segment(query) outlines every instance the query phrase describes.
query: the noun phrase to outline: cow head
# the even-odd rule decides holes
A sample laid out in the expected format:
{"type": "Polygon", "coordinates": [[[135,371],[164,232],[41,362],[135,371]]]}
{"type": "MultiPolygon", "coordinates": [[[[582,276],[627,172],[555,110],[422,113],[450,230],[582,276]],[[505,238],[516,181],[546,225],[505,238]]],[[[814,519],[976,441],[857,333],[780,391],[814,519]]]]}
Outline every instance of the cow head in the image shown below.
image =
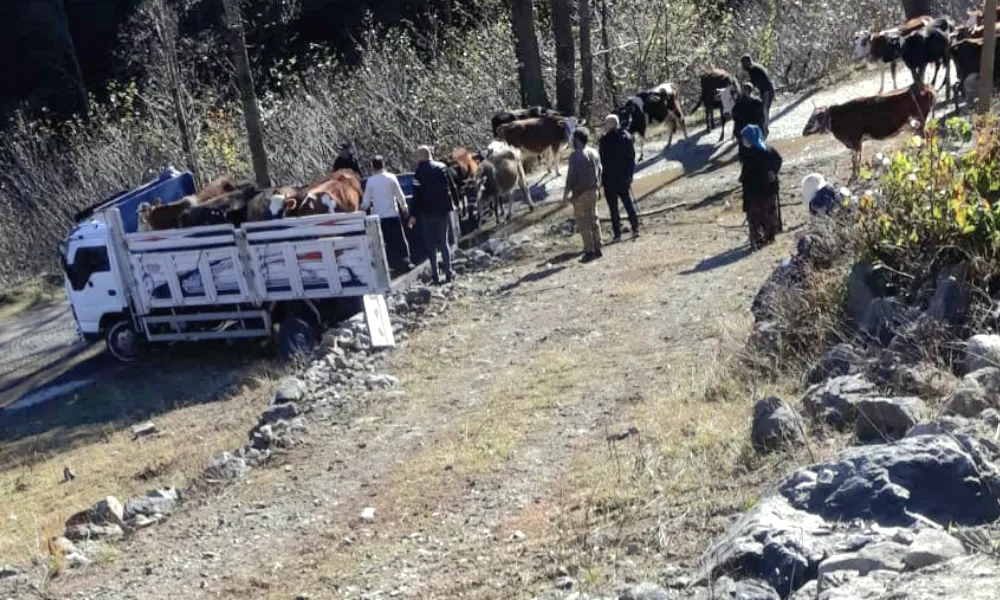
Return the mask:
{"type": "Polygon", "coordinates": [[[319,200],[322,205],[327,208],[327,212],[332,213],[337,212],[337,204],[329,193],[325,193],[320,196],[319,200]]]}
{"type": "Polygon", "coordinates": [[[829,131],[830,127],[829,107],[816,107],[806,124],[803,131],[802,135],[806,136],[825,133],[829,131]]]}
{"type": "Polygon", "coordinates": [[[153,205],[149,202],[144,201],[137,207],[136,212],[138,219],[138,231],[141,232],[150,231],[151,227],[149,223],[149,216],[153,209],[153,205]]]}
{"type": "Polygon", "coordinates": [[[295,197],[287,197],[281,194],[273,194],[269,200],[269,211],[272,218],[278,218],[281,216],[293,216],[298,203],[295,197]]]}
{"type": "Polygon", "coordinates": [[[866,59],[870,55],[871,39],[871,32],[867,30],[862,30],[855,32],[852,42],[852,60],[859,61],[866,59]]]}
{"type": "Polygon", "coordinates": [[[723,114],[731,114],[739,93],[734,85],[716,89],[716,96],[721,104],[723,114]]]}

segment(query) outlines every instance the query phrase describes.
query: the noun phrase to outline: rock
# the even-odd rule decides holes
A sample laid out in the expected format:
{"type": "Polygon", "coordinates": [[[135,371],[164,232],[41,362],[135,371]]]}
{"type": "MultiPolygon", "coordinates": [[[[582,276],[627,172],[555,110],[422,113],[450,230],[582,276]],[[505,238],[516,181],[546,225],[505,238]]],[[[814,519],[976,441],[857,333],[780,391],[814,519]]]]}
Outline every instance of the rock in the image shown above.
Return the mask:
{"type": "Polygon", "coordinates": [[[180,491],[175,488],[166,488],[162,489],[151,490],[147,493],[147,497],[157,499],[168,499],[176,502],[180,502],[182,498],[180,491]]]}
{"type": "Polygon", "coordinates": [[[751,440],[754,447],[758,452],[766,452],[789,448],[804,443],[804,425],[801,418],[796,412],[778,398],[770,397],[759,400],[755,405],[751,433],[751,440]]]}
{"type": "Polygon", "coordinates": [[[775,322],[767,321],[762,321],[756,323],[749,339],[748,344],[755,352],[774,357],[780,356],[782,348],[782,338],[780,329],[775,322]]]}
{"type": "Polygon", "coordinates": [[[430,303],[432,299],[432,290],[428,287],[424,285],[417,285],[405,292],[405,299],[409,305],[425,305],[430,303]]]}
{"type": "Polygon", "coordinates": [[[286,377],[278,384],[272,401],[272,405],[276,405],[301,402],[305,399],[307,391],[306,384],[298,378],[292,377],[286,377]]]}
{"type": "Polygon", "coordinates": [[[885,597],[894,600],[938,600],[956,598],[964,600],[995,600],[1000,582],[1000,564],[993,557],[980,555],[959,558],[927,567],[918,571],[903,574],[889,586],[889,592],[885,597]]]}
{"type": "Polygon", "coordinates": [[[978,415],[988,408],[997,406],[1000,395],[1000,369],[993,367],[984,367],[966,375],[959,383],[955,392],[948,406],[948,412],[970,418],[978,415]]]}
{"type": "Polygon", "coordinates": [[[843,343],[834,346],[825,353],[818,364],[811,370],[808,376],[809,383],[813,384],[820,383],[831,378],[844,376],[860,372],[865,364],[865,356],[849,344],[843,343]]]}
{"type": "Polygon", "coordinates": [[[790,600],[816,600],[818,593],[818,582],[815,580],[811,580],[796,591],[787,599],[790,600]]]}
{"type": "Polygon", "coordinates": [[[250,468],[244,459],[235,457],[227,452],[210,461],[207,470],[210,475],[224,479],[235,479],[242,478],[250,472],[250,468]]]}
{"type": "Polygon", "coordinates": [[[916,365],[902,366],[895,370],[892,379],[892,384],[899,393],[907,395],[914,395],[922,398],[931,399],[944,398],[954,393],[958,384],[957,380],[953,374],[949,372],[926,363],[920,363],[916,365]]]}
{"type": "Polygon", "coordinates": [[[65,530],[64,537],[72,541],[101,540],[110,540],[119,539],[124,536],[124,532],[120,525],[103,525],[91,523],[69,526],[65,530]]]}
{"type": "Polygon", "coordinates": [[[873,599],[881,596],[894,579],[898,577],[899,573],[895,571],[874,570],[863,576],[853,571],[840,571],[826,577],[820,583],[816,600],[850,600],[873,599]]]}
{"type": "Polygon", "coordinates": [[[845,302],[845,314],[857,324],[863,324],[866,311],[873,300],[877,297],[885,295],[884,288],[880,283],[880,271],[867,262],[859,262],[853,267],[848,279],[847,288],[847,296],[845,302]]]}
{"type": "Polygon", "coordinates": [[[938,272],[934,293],[929,302],[926,314],[935,319],[957,324],[964,322],[968,310],[971,294],[971,290],[968,284],[968,266],[965,262],[943,268],[938,272]]]}
{"type": "Polygon", "coordinates": [[[965,554],[965,549],[961,542],[944,531],[929,529],[923,529],[914,539],[903,559],[908,569],[913,570],[920,569],[925,567],[957,558],[965,554]]]}
{"type": "Polygon", "coordinates": [[[361,513],[359,517],[361,521],[368,523],[374,522],[375,518],[375,509],[372,507],[366,507],[361,513]]]}
{"type": "Polygon", "coordinates": [[[576,580],[571,577],[567,576],[562,576],[554,580],[554,588],[562,590],[571,590],[575,588],[576,584],[576,580]]]}
{"type": "Polygon", "coordinates": [[[92,508],[77,513],[71,516],[66,522],[67,527],[78,525],[86,525],[90,524],[103,525],[121,525],[124,521],[124,509],[121,504],[116,498],[109,496],[97,502],[92,508]]]}
{"type": "Polygon", "coordinates": [[[135,529],[142,529],[147,528],[159,522],[161,517],[157,516],[147,516],[143,514],[138,514],[129,522],[130,526],[135,529]]]}
{"type": "Polygon", "coordinates": [[[273,424],[280,420],[289,420],[294,418],[300,414],[297,403],[292,402],[275,405],[270,407],[262,413],[259,423],[262,425],[273,424]]]}
{"type": "Polygon", "coordinates": [[[972,373],[981,369],[989,367],[996,368],[1000,367],[1000,335],[976,335],[971,337],[966,341],[964,367],[966,373],[972,373]]]}
{"type": "Polygon", "coordinates": [[[894,298],[881,297],[871,300],[864,312],[860,324],[862,331],[877,340],[883,346],[888,346],[896,335],[909,321],[906,306],[894,298]]]}
{"type": "Polygon", "coordinates": [[[761,581],[750,579],[735,581],[728,577],[721,577],[711,585],[712,600],[781,600],[781,596],[769,585],[761,581]]]}
{"type": "Polygon", "coordinates": [[[147,422],[134,426],[132,429],[133,440],[135,440],[158,433],[158,429],[154,422],[147,422]]]}
{"type": "Polygon", "coordinates": [[[637,584],[629,587],[622,590],[619,596],[619,600],[671,600],[672,596],[663,588],[657,585],[647,582],[637,584]]]}
{"type": "Polygon", "coordinates": [[[821,590],[824,589],[824,576],[837,571],[852,571],[864,576],[875,570],[901,572],[906,567],[903,559],[908,549],[905,545],[890,541],[868,544],[856,552],[833,555],[821,562],[818,567],[817,576],[821,590]]]}
{"type": "Polygon", "coordinates": [[[52,540],[53,549],[65,555],[71,554],[79,551],[76,545],[71,541],[65,537],[57,537],[52,540]]]}
{"type": "Polygon", "coordinates": [[[68,467],[64,467],[63,474],[63,483],[67,483],[75,480],[76,476],[72,470],[68,467]]]}
{"type": "Polygon", "coordinates": [[[722,575],[759,579],[788,595],[815,577],[824,558],[859,552],[869,545],[891,541],[897,532],[892,527],[907,527],[926,518],[939,524],[973,525],[992,522],[1000,515],[1000,472],[992,461],[996,451],[973,437],[961,434],[906,438],[893,444],[853,447],[824,462],[800,469],[783,479],[709,547],[702,560],[703,567],[695,580],[710,580],[722,575]]]}
{"type": "Polygon", "coordinates": [[[970,421],[964,417],[954,416],[944,416],[931,421],[917,424],[907,432],[906,437],[914,437],[924,435],[930,435],[951,434],[966,431],[970,426],[970,421]]]}
{"type": "Polygon", "coordinates": [[[371,389],[391,389],[399,387],[400,383],[399,379],[393,376],[385,374],[376,374],[368,376],[366,383],[370,390],[371,389]]]}
{"type": "Polygon", "coordinates": [[[775,319],[774,308],[778,301],[780,293],[789,290],[793,293],[799,293],[798,289],[803,279],[803,272],[801,262],[794,260],[786,260],[773,270],[769,278],[759,289],[751,305],[751,312],[754,316],[756,323],[771,321],[775,319]]]}
{"type": "Polygon", "coordinates": [[[69,569],[77,569],[89,567],[92,564],[90,558],[79,552],[75,552],[65,555],[66,564],[69,569]]]}
{"type": "Polygon", "coordinates": [[[860,375],[849,375],[832,379],[824,383],[815,385],[808,389],[803,399],[805,411],[814,421],[822,422],[843,430],[855,421],[856,413],[856,406],[862,399],[875,396],[876,392],[874,384],[860,375]]]}
{"type": "Polygon", "coordinates": [[[862,443],[894,441],[903,438],[909,430],[919,422],[923,414],[927,412],[926,406],[920,398],[911,397],[907,398],[864,398],[857,403],[856,435],[862,443]]]}
{"type": "Polygon", "coordinates": [[[155,497],[147,497],[141,498],[134,498],[128,501],[125,506],[124,517],[126,521],[131,521],[138,516],[153,517],[159,515],[168,515],[173,513],[177,508],[177,500],[169,498],[155,497]]]}
{"type": "Polygon", "coordinates": [[[15,577],[21,574],[20,570],[12,566],[8,565],[0,565],[0,580],[8,578],[15,577]]]}

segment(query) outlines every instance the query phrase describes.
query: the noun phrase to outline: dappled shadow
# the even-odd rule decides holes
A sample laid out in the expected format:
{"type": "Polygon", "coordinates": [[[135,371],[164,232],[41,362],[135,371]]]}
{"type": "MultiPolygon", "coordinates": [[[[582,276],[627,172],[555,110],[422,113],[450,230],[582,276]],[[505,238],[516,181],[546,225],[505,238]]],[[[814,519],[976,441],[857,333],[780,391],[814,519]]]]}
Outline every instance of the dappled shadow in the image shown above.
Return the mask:
{"type": "Polygon", "coordinates": [[[546,268],[555,265],[563,264],[579,257],[581,253],[579,252],[572,251],[562,253],[551,259],[549,259],[537,265],[537,268],[546,268]]]}
{"type": "Polygon", "coordinates": [[[728,250],[714,256],[704,259],[692,268],[681,272],[681,275],[688,275],[706,272],[732,264],[748,256],[752,253],[752,248],[747,244],[740,247],[728,250]]]}
{"type": "Polygon", "coordinates": [[[770,122],[773,124],[780,119],[782,119],[822,90],[822,88],[814,88],[800,96],[792,102],[786,105],[776,113],[771,116],[770,122]]]}
{"type": "Polygon", "coordinates": [[[541,281],[558,273],[566,269],[566,266],[557,266],[529,273],[518,280],[514,282],[500,287],[499,292],[502,294],[507,293],[526,283],[541,281]]]}

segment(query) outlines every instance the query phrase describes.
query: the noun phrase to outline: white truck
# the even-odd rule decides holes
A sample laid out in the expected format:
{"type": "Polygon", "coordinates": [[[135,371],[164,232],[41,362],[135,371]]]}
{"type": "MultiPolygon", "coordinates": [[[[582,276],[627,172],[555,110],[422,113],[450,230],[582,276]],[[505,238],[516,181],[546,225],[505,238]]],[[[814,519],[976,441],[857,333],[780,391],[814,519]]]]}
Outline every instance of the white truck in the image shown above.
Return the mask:
{"type": "Polygon", "coordinates": [[[136,209],[143,201],[168,203],[195,192],[192,175],[167,169],[158,179],[109,199],[77,215],[77,224],[59,247],[67,295],[81,335],[90,342],[104,338],[108,349],[119,361],[135,361],[148,343],[277,336],[279,355],[285,359],[318,341],[321,324],[337,322],[359,311],[361,296],[385,294],[391,284],[378,218],[359,213],[323,215],[247,223],[242,226],[217,225],[138,233],[136,209]]]}

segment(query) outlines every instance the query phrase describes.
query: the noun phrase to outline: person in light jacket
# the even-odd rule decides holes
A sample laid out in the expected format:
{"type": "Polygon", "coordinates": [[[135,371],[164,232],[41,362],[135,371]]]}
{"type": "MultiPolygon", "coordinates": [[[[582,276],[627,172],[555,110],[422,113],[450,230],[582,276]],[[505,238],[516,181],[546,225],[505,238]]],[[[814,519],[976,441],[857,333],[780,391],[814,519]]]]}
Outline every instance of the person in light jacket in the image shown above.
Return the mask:
{"type": "Polygon", "coordinates": [[[401,221],[408,216],[405,196],[395,174],[386,171],[384,158],[379,155],[372,158],[372,174],[367,180],[360,210],[370,211],[379,217],[388,262],[391,270],[398,275],[411,269],[409,249],[401,221]]]}
{"type": "Polygon", "coordinates": [[[585,129],[575,129],[572,136],[574,151],[569,157],[563,202],[573,202],[576,225],[583,240],[584,254],[581,262],[589,262],[603,256],[601,233],[596,208],[601,177],[601,163],[597,152],[588,146],[589,136],[585,129]]]}

